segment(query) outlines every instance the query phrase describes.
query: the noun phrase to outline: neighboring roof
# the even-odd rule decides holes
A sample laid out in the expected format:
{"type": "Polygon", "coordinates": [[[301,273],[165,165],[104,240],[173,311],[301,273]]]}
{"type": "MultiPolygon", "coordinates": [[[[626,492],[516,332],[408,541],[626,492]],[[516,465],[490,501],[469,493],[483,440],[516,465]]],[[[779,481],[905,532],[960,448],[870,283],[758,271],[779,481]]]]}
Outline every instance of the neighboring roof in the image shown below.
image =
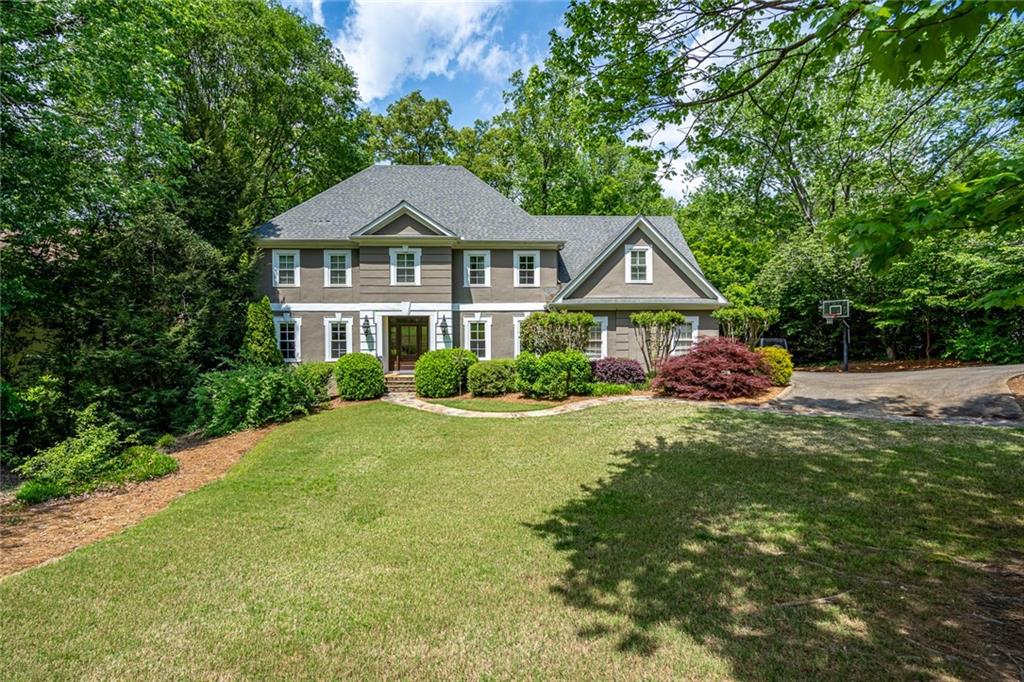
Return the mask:
{"type": "MultiPolygon", "coordinates": [[[[373,165],[267,222],[255,230],[256,238],[274,240],[320,240],[347,239],[377,224],[379,220],[401,208],[429,216],[437,225],[464,240],[553,241],[565,242],[560,254],[559,281],[569,281],[585,269],[637,216],[533,216],[461,166],[373,165]]],[[[700,268],[673,216],[648,216],[646,221],[700,273],[700,268]]]]}

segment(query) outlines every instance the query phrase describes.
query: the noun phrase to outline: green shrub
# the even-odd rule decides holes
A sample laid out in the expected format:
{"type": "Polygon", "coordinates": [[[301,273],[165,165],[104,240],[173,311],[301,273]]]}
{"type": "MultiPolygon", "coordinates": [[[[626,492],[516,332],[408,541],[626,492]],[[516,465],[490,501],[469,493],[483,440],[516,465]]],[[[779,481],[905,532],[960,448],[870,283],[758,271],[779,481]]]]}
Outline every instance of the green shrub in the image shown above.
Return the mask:
{"type": "Polygon", "coordinates": [[[177,440],[172,434],[163,434],[153,443],[154,447],[159,448],[167,448],[172,447],[176,444],[177,440]]]}
{"type": "Polygon", "coordinates": [[[384,371],[381,363],[375,356],[365,353],[350,353],[342,356],[335,364],[335,373],[339,396],[346,400],[364,400],[378,398],[385,393],[384,371]]]}
{"type": "Polygon", "coordinates": [[[594,318],[592,314],[584,312],[535,312],[528,316],[520,325],[520,338],[521,348],[525,351],[541,354],[557,351],[575,350],[584,351],[589,341],[591,328],[594,324],[594,318]]]}
{"type": "Polygon", "coordinates": [[[315,362],[313,363],[304,363],[294,366],[294,371],[305,384],[314,396],[317,403],[321,403],[327,401],[329,397],[328,387],[335,370],[333,362],[315,362]]]}
{"type": "Polygon", "coordinates": [[[68,436],[73,430],[73,419],[61,380],[51,375],[41,375],[30,385],[23,387],[15,387],[5,381],[0,381],[0,438],[0,467],[12,470],[21,465],[32,453],[49,447],[68,436]]]}
{"type": "Polygon", "coordinates": [[[478,361],[476,355],[467,349],[454,348],[430,351],[422,355],[418,360],[415,367],[415,384],[417,394],[423,397],[434,398],[450,397],[461,394],[466,386],[469,367],[478,361]]]}
{"type": "Polygon", "coordinates": [[[633,389],[630,385],[626,384],[599,382],[592,384],[590,394],[596,397],[623,395],[631,394],[633,389]]]}
{"type": "Polygon", "coordinates": [[[240,352],[240,356],[244,363],[260,366],[271,367],[282,365],[284,361],[278,346],[271,305],[268,297],[264,296],[260,301],[248,303],[245,328],[242,348],[240,352]]]}
{"type": "Polygon", "coordinates": [[[305,414],[319,402],[318,397],[301,375],[290,367],[264,367],[252,365],[233,370],[206,373],[200,377],[192,391],[192,397],[196,418],[192,428],[201,429],[207,436],[217,436],[262,425],[271,422],[284,420],[296,414],[305,414]]]}
{"type": "Polygon", "coordinates": [[[779,347],[763,347],[756,350],[757,353],[762,356],[770,369],[770,377],[774,386],[784,386],[789,384],[793,371],[793,364],[791,354],[786,350],[779,347]]]}
{"type": "Polygon", "coordinates": [[[163,476],[178,470],[179,466],[176,459],[149,446],[140,445],[127,448],[119,457],[115,467],[110,474],[104,478],[103,482],[118,483],[138,482],[163,476]]]}
{"type": "Polygon", "coordinates": [[[36,504],[50,499],[67,496],[71,494],[67,487],[59,483],[53,481],[37,480],[29,480],[22,484],[18,489],[15,495],[16,499],[24,502],[28,504],[36,504]]]}
{"type": "Polygon", "coordinates": [[[36,489],[43,482],[75,493],[85,484],[99,478],[115,466],[115,461],[121,450],[121,434],[116,424],[102,419],[97,405],[93,404],[78,413],[75,435],[31,457],[18,468],[18,474],[36,483],[36,489]]]}
{"type": "Polygon", "coordinates": [[[475,363],[469,367],[467,381],[468,389],[475,396],[496,396],[515,391],[515,363],[511,360],[500,359],[475,363]]]}
{"type": "Polygon", "coordinates": [[[516,390],[520,392],[528,394],[532,392],[532,386],[536,382],[539,375],[539,356],[530,352],[524,352],[515,358],[516,386],[516,390]]]}
{"type": "Polygon", "coordinates": [[[554,351],[541,356],[538,363],[538,377],[531,387],[530,394],[536,397],[558,400],[564,399],[569,395],[586,395],[591,387],[591,369],[588,359],[581,351],[554,351]]]}

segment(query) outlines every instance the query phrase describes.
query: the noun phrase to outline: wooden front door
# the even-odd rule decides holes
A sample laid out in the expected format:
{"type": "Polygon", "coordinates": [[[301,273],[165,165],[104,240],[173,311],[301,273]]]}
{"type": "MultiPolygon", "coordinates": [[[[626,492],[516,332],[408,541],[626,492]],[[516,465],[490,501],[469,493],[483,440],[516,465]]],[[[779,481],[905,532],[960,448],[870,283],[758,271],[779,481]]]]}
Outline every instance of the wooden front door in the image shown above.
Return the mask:
{"type": "Polygon", "coordinates": [[[413,370],[417,360],[421,355],[429,350],[429,318],[414,318],[392,317],[389,321],[389,371],[413,370]]]}

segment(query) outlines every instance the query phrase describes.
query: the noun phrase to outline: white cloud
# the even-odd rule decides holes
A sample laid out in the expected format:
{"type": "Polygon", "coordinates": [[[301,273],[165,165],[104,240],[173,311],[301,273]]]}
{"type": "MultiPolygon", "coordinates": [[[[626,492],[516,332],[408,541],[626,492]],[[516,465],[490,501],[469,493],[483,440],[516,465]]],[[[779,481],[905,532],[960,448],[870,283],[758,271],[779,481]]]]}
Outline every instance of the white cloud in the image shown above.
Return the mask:
{"type": "Polygon", "coordinates": [[[323,11],[323,4],[324,0],[283,0],[282,3],[284,7],[294,10],[304,17],[321,26],[325,26],[325,21],[323,11]]]}
{"type": "Polygon", "coordinates": [[[421,2],[374,2],[370,0],[355,0],[344,25],[337,35],[335,44],[358,76],[360,96],[364,103],[388,96],[401,88],[407,78],[423,79],[432,76],[454,77],[458,72],[475,72],[488,81],[503,83],[514,70],[536,62],[539,58],[529,53],[525,36],[509,47],[499,45],[500,20],[507,6],[506,0],[466,2],[425,1],[421,2]]]}

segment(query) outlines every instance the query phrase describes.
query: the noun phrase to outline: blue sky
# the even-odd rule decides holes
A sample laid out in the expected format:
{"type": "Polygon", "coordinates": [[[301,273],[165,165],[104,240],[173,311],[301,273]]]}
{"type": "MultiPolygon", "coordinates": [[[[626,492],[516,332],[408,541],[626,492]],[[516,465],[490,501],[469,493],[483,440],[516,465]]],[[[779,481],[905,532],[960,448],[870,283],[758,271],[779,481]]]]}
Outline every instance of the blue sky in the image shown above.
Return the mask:
{"type": "Polygon", "coordinates": [[[447,99],[453,107],[452,124],[458,126],[471,125],[477,118],[489,118],[503,109],[501,94],[513,71],[541,62],[547,56],[550,30],[560,28],[567,3],[554,0],[476,0],[467,2],[339,0],[282,0],[284,4],[325,28],[326,32],[358,76],[361,100],[373,111],[382,112],[390,102],[418,88],[427,96],[447,99]]]}

